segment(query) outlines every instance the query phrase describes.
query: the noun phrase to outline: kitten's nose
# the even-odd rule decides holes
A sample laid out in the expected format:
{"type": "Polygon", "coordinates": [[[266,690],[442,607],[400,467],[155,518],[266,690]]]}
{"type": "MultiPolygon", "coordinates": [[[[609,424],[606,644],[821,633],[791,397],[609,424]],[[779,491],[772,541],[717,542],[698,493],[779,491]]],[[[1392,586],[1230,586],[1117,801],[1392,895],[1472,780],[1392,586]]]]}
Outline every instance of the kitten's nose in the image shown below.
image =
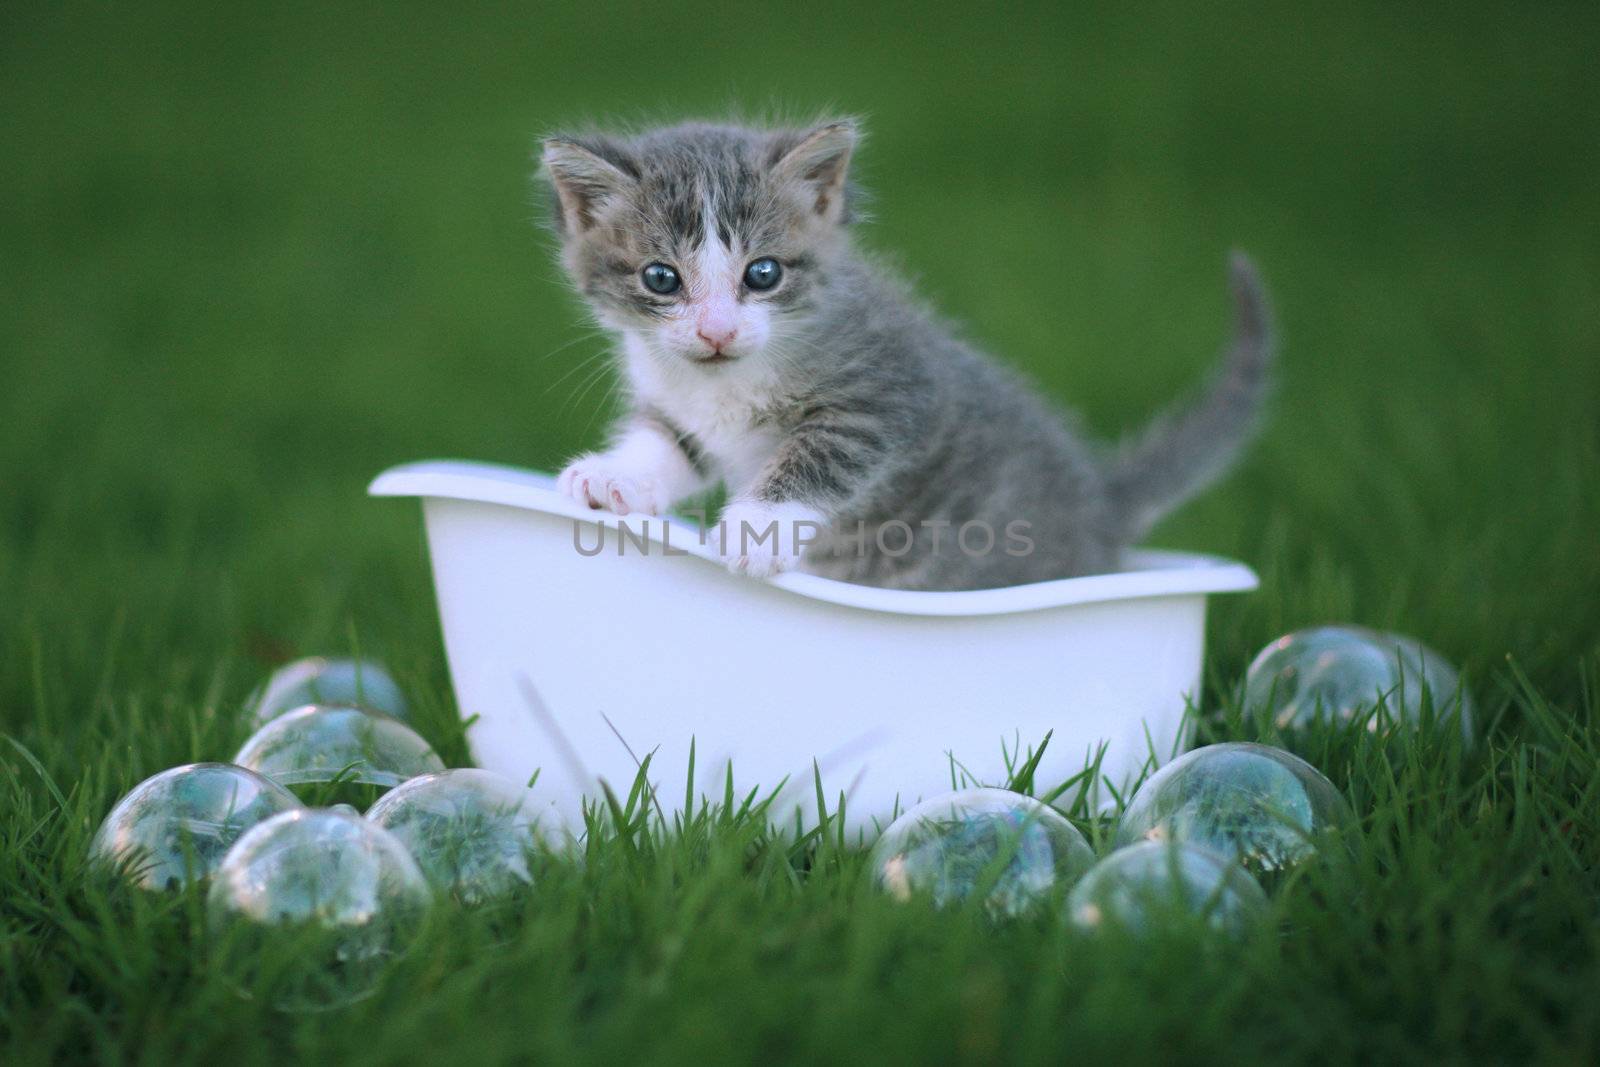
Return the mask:
{"type": "Polygon", "coordinates": [[[697,336],[709,346],[714,353],[720,354],[722,350],[733,342],[737,335],[737,327],[703,323],[697,327],[697,336]]]}

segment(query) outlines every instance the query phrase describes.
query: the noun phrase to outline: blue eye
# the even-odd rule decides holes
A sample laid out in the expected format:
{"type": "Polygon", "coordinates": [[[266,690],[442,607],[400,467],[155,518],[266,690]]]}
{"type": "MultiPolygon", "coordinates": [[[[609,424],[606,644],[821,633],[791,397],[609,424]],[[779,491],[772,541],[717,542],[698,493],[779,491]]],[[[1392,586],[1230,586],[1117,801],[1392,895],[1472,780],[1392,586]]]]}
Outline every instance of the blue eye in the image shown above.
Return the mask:
{"type": "Polygon", "coordinates": [[[658,294],[666,295],[677,291],[681,285],[681,280],[676,270],[665,264],[657,262],[650,264],[644,268],[641,274],[642,281],[646,288],[658,294]]]}
{"type": "Polygon", "coordinates": [[[767,290],[773,288],[782,277],[782,268],[776,259],[765,257],[752,261],[747,267],[744,274],[745,285],[754,290],[767,290]]]}

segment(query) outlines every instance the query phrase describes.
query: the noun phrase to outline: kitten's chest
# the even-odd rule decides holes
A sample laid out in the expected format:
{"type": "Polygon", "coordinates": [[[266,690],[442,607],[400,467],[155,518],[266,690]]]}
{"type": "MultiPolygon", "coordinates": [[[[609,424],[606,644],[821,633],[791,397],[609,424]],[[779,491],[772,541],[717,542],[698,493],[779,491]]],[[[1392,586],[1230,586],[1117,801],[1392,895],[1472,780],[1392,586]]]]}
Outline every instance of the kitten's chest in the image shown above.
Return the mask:
{"type": "Polygon", "coordinates": [[[769,417],[775,384],[767,382],[751,368],[725,368],[707,373],[689,367],[672,374],[664,374],[649,355],[626,345],[628,372],[636,397],[663,412],[677,427],[692,435],[717,472],[735,492],[751,483],[776,450],[781,436],[769,417]]]}
{"type": "Polygon", "coordinates": [[[701,444],[706,454],[712,459],[715,470],[724,479],[730,491],[736,493],[752,484],[777,449],[777,435],[761,427],[739,429],[726,427],[720,423],[694,428],[689,430],[701,444]]]}

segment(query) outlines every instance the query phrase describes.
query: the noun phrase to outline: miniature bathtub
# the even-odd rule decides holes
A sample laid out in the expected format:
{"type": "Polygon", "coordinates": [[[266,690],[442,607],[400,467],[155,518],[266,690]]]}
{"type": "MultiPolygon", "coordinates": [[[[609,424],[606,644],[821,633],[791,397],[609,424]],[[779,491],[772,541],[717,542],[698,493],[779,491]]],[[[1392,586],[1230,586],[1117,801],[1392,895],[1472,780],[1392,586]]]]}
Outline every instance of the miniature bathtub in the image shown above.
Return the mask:
{"type": "Polygon", "coordinates": [[[1001,784],[1008,764],[1054,731],[1034,779],[1044,789],[1078,774],[1103,744],[1101,783],[1122,784],[1153,755],[1163,761],[1177,751],[1186,702],[1199,691],[1207,595],[1256,589],[1257,576],[1242,564],[1207,556],[1150,551],[1129,553],[1126,572],[979,591],[915,592],[875,589],[792,572],[762,581],[730,574],[687,522],[592,512],[557,494],[546,475],[484,464],[427,461],[391,469],[371,483],[371,495],[421,497],[450,672],[478,765],[525,781],[538,769],[537,792],[566,818],[577,819],[584,799],[599,800],[602,779],[624,796],[647,753],[659,803],[669,811],[683,802],[693,741],[696,794],[721,797],[730,760],[738,795],[787,783],[774,814],[812,821],[818,773],[831,811],[845,795],[847,825],[870,832],[895,811],[961,783],[1001,784]]]}

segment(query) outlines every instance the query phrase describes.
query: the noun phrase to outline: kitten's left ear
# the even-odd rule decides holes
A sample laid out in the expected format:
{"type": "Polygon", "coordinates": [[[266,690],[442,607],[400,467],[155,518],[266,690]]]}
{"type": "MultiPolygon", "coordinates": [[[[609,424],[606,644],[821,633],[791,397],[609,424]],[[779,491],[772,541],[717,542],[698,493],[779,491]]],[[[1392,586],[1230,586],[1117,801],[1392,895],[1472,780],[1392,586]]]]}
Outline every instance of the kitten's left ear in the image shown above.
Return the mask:
{"type": "Polygon", "coordinates": [[[804,134],[797,143],[779,145],[780,154],[773,165],[773,173],[780,178],[801,183],[813,196],[814,211],[829,223],[846,221],[846,181],[849,161],[858,139],[858,131],[855,122],[845,120],[821,126],[804,134]]]}

